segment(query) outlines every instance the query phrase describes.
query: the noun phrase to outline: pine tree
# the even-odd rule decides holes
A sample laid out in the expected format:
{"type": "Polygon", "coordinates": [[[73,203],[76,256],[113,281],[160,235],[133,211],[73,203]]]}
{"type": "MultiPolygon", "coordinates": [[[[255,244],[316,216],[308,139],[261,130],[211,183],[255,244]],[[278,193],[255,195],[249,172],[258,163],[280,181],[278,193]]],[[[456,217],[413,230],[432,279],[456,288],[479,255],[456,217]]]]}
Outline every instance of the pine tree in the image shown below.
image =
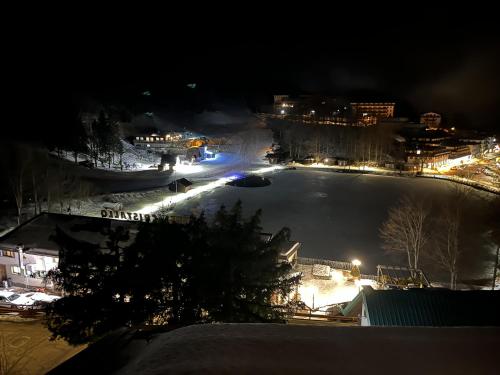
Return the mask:
{"type": "Polygon", "coordinates": [[[73,152],[75,163],[77,163],[79,153],[88,153],[88,137],[80,117],[76,117],[74,122],[69,130],[67,134],[66,146],[69,150],[73,152]]]}
{"type": "Polygon", "coordinates": [[[170,222],[167,216],[148,223],[142,223],[132,244],[124,248],[124,244],[129,238],[127,232],[119,228],[107,232],[108,239],[104,248],[72,238],[58,229],[56,239],[61,246],[59,269],[48,276],[67,294],[48,309],[47,323],[54,337],[62,337],[74,344],[94,340],[117,327],[147,324],[159,324],[182,325],[206,322],[283,322],[285,317],[287,298],[299,281],[299,277],[291,275],[291,265],[278,262],[279,251],[290,236],[290,231],[284,227],[269,243],[261,238],[260,211],[247,220],[243,219],[241,201],[228,211],[222,206],[212,224],[207,224],[203,215],[191,218],[190,223],[183,225],[170,222]]]}
{"type": "Polygon", "coordinates": [[[209,229],[208,234],[205,258],[203,262],[205,275],[219,275],[204,285],[203,298],[203,305],[212,321],[233,322],[277,322],[285,320],[283,310],[274,304],[274,300],[285,300],[299,281],[298,277],[290,276],[291,265],[284,263],[278,263],[280,249],[286,241],[290,240],[290,231],[285,227],[268,243],[262,237],[260,223],[260,209],[247,221],[242,218],[242,206],[239,200],[229,212],[223,206],[216,215],[215,221],[209,229]]]}

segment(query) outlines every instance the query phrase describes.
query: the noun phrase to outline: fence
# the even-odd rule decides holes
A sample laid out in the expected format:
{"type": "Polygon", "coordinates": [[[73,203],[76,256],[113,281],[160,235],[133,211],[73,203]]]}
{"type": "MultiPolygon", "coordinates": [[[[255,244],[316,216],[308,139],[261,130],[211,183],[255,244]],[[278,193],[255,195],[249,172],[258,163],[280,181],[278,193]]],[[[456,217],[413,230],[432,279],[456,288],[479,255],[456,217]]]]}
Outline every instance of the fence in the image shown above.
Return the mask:
{"type": "Polygon", "coordinates": [[[337,261],[322,259],[308,258],[302,257],[298,257],[297,260],[298,264],[307,265],[313,265],[317,264],[330,266],[331,268],[336,269],[348,270],[349,272],[352,268],[352,263],[350,262],[341,261],[337,261]]]}
{"type": "Polygon", "coordinates": [[[416,177],[432,178],[441,179],[450,181],[466,185],[478,189],[496,194],[500,194],[500,187],[491,186],[479,182],[464,178],[453,176],[442,175],[428,174],[420,174],[416,177]]]}

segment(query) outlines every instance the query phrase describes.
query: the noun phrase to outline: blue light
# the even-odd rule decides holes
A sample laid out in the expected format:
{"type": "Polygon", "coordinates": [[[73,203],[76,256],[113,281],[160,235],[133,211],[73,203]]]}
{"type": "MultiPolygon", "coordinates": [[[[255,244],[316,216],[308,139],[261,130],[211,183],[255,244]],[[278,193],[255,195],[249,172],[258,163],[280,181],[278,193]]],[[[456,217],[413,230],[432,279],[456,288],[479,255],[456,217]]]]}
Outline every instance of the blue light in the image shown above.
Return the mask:
{"type": "Polygon", "coordinates": [[[231,173],[225,176],[226,177],[230,178],[234,180],[240,179],[245,177],[245,174],[241,173],[231,173]]]}

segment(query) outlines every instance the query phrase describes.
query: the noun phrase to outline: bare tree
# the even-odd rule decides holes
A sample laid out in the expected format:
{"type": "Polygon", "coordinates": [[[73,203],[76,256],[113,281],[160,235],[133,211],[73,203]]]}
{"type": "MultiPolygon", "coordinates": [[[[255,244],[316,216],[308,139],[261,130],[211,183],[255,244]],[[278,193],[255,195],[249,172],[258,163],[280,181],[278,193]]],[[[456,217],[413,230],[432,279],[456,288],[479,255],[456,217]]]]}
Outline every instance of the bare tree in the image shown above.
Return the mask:
{"type": "Polygon", "coordinates": [[[23,208],[25,191],[25,180],[29,165],[31,161],[31,152],[27,147],[19,145],[10,145],[6,151],[6,157],[3,161],[5,164],[5,169],[9,185],[12,191],[15,200],[17,211],[17,216],[18,226],[21,222],[22,208],[23,208]]]}
{"type": "Polygon", "coordinates": [[[492,289],[495,289],[496,285],[496,280],[498,271],[500,268],[499,262],[500,246],[500,214],[499,216],[500,208],[500,196],[497,195],[495,199],[491,202],[490,209],[487,219],[487,224],[489,231],[489,233],[492,243],[496,248],[493,270],[492,289]]]}
{"type": "Polygon", "coordinates": [[[457,184],[452,185],[452,192],[450,196],[441,206],[441,211],[438,217],[435,229],[436,237],[434,243],[433,251],[429,253],[431,257],[437,261],[440,266],[450,274],[450,289],[455,289],[457,280],[458,270],[458,263],[463,250],[460,244],[460,236],[463,219],[464,205],[467,198],[470,192],[469,188],[463,185],[457,184]]]}
{"type": "Polygon", "coordinates": [[[41,212],[41,204],[42,186],[41,182],[45,176],[45,172],[48,166],[47,154],[45,150],[34,150],[32,156],[30,165],[31,169],[31,192],[33,196],[34,202],[34,213],[35,215],[41,212]]]}
{"type": "Polygon", "coordinates": [[[396,207],[390,209],[388,218],[383,224],[380,230],[380,236],[384,242],[383,246],[387,251],[401,252],[407,254],[408,265],[410,269],[417,269],[418,267],[420,258],[425,248],[429,238],[428,226],[429,208],[427,204],[424,200],[413,198],[406,196],[401,199],[396,207]]]}

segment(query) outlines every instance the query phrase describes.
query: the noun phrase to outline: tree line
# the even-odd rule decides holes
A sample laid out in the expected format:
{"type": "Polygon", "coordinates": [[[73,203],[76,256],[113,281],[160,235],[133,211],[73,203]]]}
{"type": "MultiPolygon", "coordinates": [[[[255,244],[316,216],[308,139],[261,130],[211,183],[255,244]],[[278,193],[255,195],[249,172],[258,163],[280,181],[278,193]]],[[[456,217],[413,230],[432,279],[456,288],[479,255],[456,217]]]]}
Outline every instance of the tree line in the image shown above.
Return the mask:
{"type": "Polygon", "coordinates": [[[66,169],[63,164],[52,161],[45,149],[16,143],[3,143],[0,152],[0,171],[8,184],[2,186],[2,194],[13,199],[16,208],[18,225],[27,216],[33,216],[43,211],[52,212],[66,212],[81,209],[82,200],[88,198],[92,193],[93,189],[91,184],[66,169]]]}
{"type": "MultiPolygon", "coordinates": [[[[498,212],[500,212],[500,197],[493,199],[486,208],[480,208],[486,212],[481,222],[471,223],[472,220],[476,220],[475,216],[471,215],[472,204],[479,204],[471,199],[472,189],[463,185],[455,184],[450,187],[450,195],[445,199],[437,200],[423,199],[412,196],[405,196],[393,207],[388,211],[388,217],[380,229],[380,236],[383,241],[383,247],[389,251],[405,255],[409,269],[419,269],[424,261],[430,262],[448,273],[450,288],[455,290],[459,274],[472,270],[473,266],[470,262],[473,257],[480,259],[484,257],[491,261],[489,254],[481,254],[482,236],[496,248],[500,245],[500,225],[498,212]],[[472,231],[470,226],[477,226],[472,231]]],[[[498,269],[498,258],[494,268],[498,269]]]]}
{"type": "Polygon", "coordinates": [[[395,141],[395,130],[393,126],[383,124],[379,124],[367,127],[333,126],[306,124],[280,121],[272,124],[275,142],[279,144],[282,152],[286,158],[293,160],[300,160],[313,155],[318,161],[328,157],[344,158],[354,162],[358,162],[382,164],[386,162],[403,160],[404,150],[395,141]]]}
{"type": "Polygon", "coordinates": [[[83,122],[80,114],[75,114],[72,121],[65,131],[54,135],[46,141],[48,148],[56,151],[60,157],[63,152],[69,151],[73,156],[75,163],[78,163],[78,155],[87,155],[96,167],[100,164],[102,166],[107,164],[109,169],[116,161],[123,168],[122,158],[124,151],[123,145],[121,140],[122,136],[120,122],[113,116],[109,115],[102,109],[98,116],[91,121],[90,124],[83,122]]]}
{"type": "Polygon", "coordinates": [[[56,240],[60,246],[60,259],[58,269],[50,272],[49,277],[66,295],[51,305],[47,312],[47,325],[55,338],[63,338],[73,345],[96,340],[112,330],[125,326],[158,325],[176,326],[197,323],[222,322],[284,322],[287,310],[293,302],[289,297],[299,283],[299,277],[290,273],[291,264],[277,262],[281,247],[290,239],[290,231],[284,227],[269,241],[262,239],[260,223],[260,210],[246,220],[242,218],[242,207],[239,201],[230,211],[221,206],[212,222],[208,223],[203,215],[192,217],[189,223],[184,225],[169,222],[166,216],[150,223],[141,223],[135,238],[131,239],[131,234],[122,227],[107,231],[107,240],[104,248],[84,241],[78,241],[58,229],[56,240]]]}

